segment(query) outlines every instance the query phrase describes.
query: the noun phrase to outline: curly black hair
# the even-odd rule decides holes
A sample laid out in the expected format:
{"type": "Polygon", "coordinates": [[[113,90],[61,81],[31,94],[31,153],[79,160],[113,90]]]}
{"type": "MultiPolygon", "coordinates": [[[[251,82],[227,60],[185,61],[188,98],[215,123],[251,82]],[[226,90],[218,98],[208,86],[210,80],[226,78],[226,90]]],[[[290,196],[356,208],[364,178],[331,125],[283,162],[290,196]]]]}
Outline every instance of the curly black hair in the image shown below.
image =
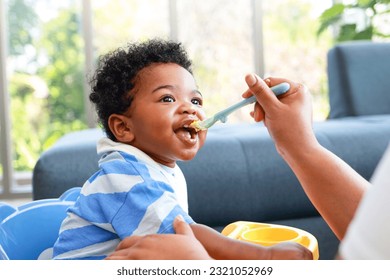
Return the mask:
{"type": "Polygon", "coordinates": [[[154,63],[174,63],[180,65],[192,74],[192,63],[181,43],[160,39],[153,39],[143,42],[129,44],[126,48],[119,48],[101,57],[100,58],[98,67],[90,82],[91,84],[91,92],[89,98],[95,105],[99,120],[106,134],[111,140],[116,141],[116,138],[108,126],[108,119],[111,114],[121,114],[125,112],[131,104],[134,97],[129,93],[134,87],[138,73],[144,68],[149,66],[154,63]]]}

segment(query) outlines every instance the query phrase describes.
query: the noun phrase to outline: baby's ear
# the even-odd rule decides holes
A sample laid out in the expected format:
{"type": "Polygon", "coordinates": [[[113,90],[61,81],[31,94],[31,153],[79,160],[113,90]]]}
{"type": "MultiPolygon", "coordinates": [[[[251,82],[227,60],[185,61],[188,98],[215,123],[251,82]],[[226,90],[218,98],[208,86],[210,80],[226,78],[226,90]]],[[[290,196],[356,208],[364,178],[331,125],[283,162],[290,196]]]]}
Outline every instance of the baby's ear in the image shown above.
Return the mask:
{"type": "Polygon", "coordinates": [[[132,142],[134,139],[134,134],[131,127],[131,121],[129,117],[123,115],[117,114],[113,114],[109,116],[108,124],[111,131],[119,142],[126,143],[132,142]]]}

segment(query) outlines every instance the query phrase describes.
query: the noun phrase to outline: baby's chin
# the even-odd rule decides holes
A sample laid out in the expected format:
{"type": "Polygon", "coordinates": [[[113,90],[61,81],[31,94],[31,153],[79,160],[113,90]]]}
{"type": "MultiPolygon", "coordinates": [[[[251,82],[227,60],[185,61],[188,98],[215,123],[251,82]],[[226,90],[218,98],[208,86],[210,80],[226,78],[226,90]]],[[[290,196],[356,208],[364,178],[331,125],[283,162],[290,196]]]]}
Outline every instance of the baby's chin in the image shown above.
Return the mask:
{"type": "Polygon", "coordinates": [[[199,150],[198,148],[196,151],[193,151],[181,154],[178,158],[178,161],[190,161],[190,160],[194,159],[197,154],[199,150]]]}

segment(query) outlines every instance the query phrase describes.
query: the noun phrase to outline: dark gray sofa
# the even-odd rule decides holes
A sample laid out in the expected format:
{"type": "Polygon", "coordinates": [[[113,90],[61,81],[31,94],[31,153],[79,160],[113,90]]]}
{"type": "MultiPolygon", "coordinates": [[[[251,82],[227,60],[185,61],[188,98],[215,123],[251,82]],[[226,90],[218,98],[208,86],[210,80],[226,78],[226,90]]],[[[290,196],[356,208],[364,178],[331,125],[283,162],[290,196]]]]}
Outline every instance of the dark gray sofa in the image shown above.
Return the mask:
{"type": "Polygon", "coordinates": [[[369,41],[354,41],[340,44],[331,49],[328,53],[328,71],[329,89],[330,105],[331,109],[330,114],[330,118],[338,118],[348,116],[360,116],[365,115],[390,114],[390,43],[373,43],[369,41]]]}
{"type": "MultiPolygon", "coordinates": [[[[205,145],[192,161],[179,163],[187,180],[189,201],[189,210],[194,220],[220,230],[228,224],[237,221],[249,221],[273,223],[298,227],[313,234],[319,242],[320,259],[334,259],[339,242],[335,236],[307,198],[295,176],[276,151],[273,143],[265,127],[260,123],[230,125],[226,123],[210,128],[205,145]]],[[[360,116],[345,116],[314,123],[314,129],[317,137],[324,146],[342,158],[363,176],[369,180],[388,143],[390,138],[390,105],[388,111],[378,115],[368,114],[360,116]]],[[[96,142],[103,134],[98,128],[68,134],[60,139],[54,146],[42,154],[34,169],[33,178],[33,198],[38,199],[57,197],[69,188],[82,185],[87,178],[97,170],[96,142]]],[[[341,102],[332,103],[331,111],[347,105],[341,102]]],[[[337,63],[329,63],[330,67],[336,67],[337,63]]],[[[370,78],[366,76],[365,80],[360,82],[367,83],[370,78]]],[[[337,93],[342,95],[344,90],[337,93]]],[[[327,68],[331,72],[335,69],[327,68]]],[[[330,84],[334,81],[329,79],[330,84]]]]}

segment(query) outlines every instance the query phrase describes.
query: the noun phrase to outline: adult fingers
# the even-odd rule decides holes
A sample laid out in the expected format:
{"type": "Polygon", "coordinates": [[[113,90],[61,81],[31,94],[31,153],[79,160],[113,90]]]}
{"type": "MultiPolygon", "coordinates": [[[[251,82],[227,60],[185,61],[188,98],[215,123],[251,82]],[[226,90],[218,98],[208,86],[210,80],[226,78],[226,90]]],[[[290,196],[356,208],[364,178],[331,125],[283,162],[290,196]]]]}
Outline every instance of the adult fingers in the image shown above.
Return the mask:
{"type": "Polygon", "coordinates": [[[105,258],[107,260],[112,260],[127,259],[131,259],[133,254],[129,249],[120,249],[122,250],[117,250],[112,253],[105,258]]]}
{"type": "Polygon", "coordinates": [[[126,238],[121,241],[117,247],[116,250],[117,251],[131,247],[135,245],[139,240],[143,238],[143,236],[139,236],[135,235],[126,238]]]}
{"type": "Polygon", "coordinates": [[[278,102],[277,98],[265,81],[264,81],[256,75],[254,74],[250,74],[246,75],[245,80],[249,88],[249,90],[252,94],[256,96],[257,101],[263,109],[265,112],[269,106],[271,106],[277,102],[278,102]]]}
{"type": "Polygon", "coordinates": [[[295,82],[292,81],[284,78],[276,77],[270,77],[265,79],[265,82],[271,87],[275,86],[284,82],[286,82],[290,84],[290,88],[285,94],[279,95],[280,100],[281,99],[288,96],[296,93],[301,91],[305,91],[307,90],[304,86],[303,84],[295,82]]]}

